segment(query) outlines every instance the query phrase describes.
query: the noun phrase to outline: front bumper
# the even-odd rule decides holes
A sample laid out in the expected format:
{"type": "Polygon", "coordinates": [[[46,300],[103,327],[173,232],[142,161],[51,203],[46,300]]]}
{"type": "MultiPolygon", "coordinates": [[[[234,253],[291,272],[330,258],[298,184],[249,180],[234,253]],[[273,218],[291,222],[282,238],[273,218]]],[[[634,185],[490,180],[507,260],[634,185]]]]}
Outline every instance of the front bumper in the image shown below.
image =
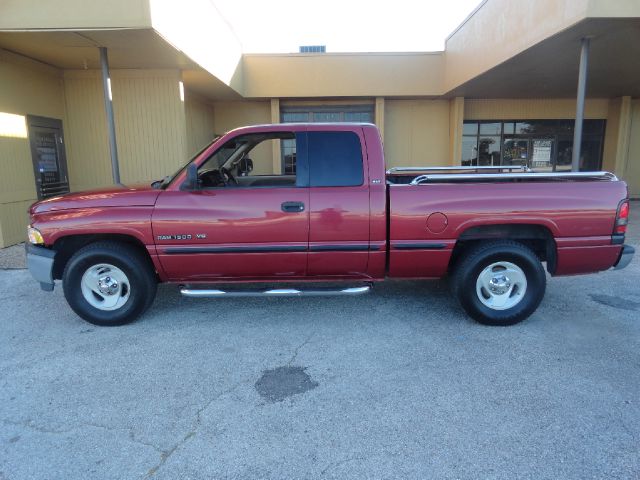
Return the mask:
{"type": "Polygon", "coordinates": [[[635,249],[629,245],[624,245],[621,252],[620,256],[618,260],[614,266],[614,269],[618,270],[626,267],[631,261],[635,253],[635,249]]]}
{"type": "Polygon", "coordinates": [[[53,268],[56,252],[52,250],[43,247],[37,246],[27,243],[25,246],[28,269],[35,280],[39,282],[42,289],[46,291],[53,291],[54,287],[53,268]]]}

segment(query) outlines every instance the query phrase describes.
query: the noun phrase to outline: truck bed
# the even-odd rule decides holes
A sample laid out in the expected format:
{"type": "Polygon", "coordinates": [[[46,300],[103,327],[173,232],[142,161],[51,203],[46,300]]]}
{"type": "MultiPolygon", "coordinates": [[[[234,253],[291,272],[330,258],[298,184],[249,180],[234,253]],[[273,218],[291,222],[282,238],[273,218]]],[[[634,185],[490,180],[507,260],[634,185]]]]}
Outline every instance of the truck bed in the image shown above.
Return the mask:
{"type": "Polygon", "coordinates": [[[394,182],[388,179],[390,248],[389,275],[393,277],[412,277],[420,270],[426,277],[440,277],[446,273],[456,241],[466,239],[499,237],[505,228],[521,227],[535,230],[541,235],[547,235],[557,245],[557,256],[549,269],[553,275],[567,275],[607,269],[615,262],[623,247],[611,237],[619,201],[626,198],[626,185],[612,175],[597,173],[582,175],[544,177],[532,173],[480,174],[426,174],[427,178],[412,176],[410,181],[394,182]]]}

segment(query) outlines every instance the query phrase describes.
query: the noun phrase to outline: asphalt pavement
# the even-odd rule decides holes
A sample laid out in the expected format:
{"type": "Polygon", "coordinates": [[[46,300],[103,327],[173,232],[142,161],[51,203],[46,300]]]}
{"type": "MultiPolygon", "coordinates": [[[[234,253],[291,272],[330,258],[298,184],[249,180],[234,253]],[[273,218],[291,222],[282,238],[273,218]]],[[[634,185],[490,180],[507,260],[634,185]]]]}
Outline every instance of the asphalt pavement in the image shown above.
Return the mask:
{"type": "MultiPolygon", "coordinates": [[[[136,323],[118,328],[99,328],[81,321],[66,305],[59,285],[53,293],[42,292],[25,270],[0,270],[0,479],[275,479],[348,478],[530,479],[640,478],[640,261],[637,257],[627,269],[586,276],[549,279],[547,295],[538,311],[524,323],[508,328],[484,327],[468,319],[450,295],[445,282],[387,282],[365,297],[270,299],[186,299],[173,286],[161,286],[152,309],[136,323]]],[[[638,245],[637,228],[629,236],[638,245]]]]}

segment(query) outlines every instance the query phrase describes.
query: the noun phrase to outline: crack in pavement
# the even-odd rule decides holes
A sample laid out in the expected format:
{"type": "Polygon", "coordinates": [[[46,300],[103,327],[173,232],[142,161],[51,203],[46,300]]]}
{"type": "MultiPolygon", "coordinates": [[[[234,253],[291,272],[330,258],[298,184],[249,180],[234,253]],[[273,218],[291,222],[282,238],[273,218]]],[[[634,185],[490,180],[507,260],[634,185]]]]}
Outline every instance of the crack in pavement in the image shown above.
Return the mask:
{"type": "Polygon", "coordinates": [[[215,395],[200,408],[196,412],[194,421],[191,429],[177,442],[168,450],[162,451],[161,453],[159,462],[147,471],[148,472],[142,477],[146,479],[153,477],[166,462],[179,448],[183,446],[192,438],[196,435],[201,423],[201,419],[202,413],[212,405],[216,401],[225,395],[232,392],[247,381],[243,380],[223,391],[215,395]]]}
{"type": "MultiPolygon", "coordinates": [[[[128,432],[128,438],[131,442],[154,449],[156,452],[160,453],[160,458],[157,464],[150,468],[142,477],[146,479],[153,477],[172,455],[196,435],[201,424],[202,420],[202,415],[212,404],[223,396],[232,392],[242,385],[242,384],[252,380],[243,380],[222,391],[211,398],[201,407],[196,411],[192,427],[184,436],[169,449],[164,449],[152,443],[137,439],[132,428],[121,428],[88,422],[83,422],[65,429],[55,429],[40,425],[30,420],[24,421],[19,421],[3,420],[5,424],[25,427],[42,433],[53,434],[63,434],[70,433],[84,427],[91,427],[101,429],[112,432],[120,432],[124,431],[128,432]]],[[[300,350],[309,344],[316,332],[313,332],[299,345],[295,348],[290,359],[287,364],[288,367],[296,360],[300,350]]],[[[337,466],[348,461],[357,460],[355,458],[344,460],[335,464],[329,464],[325,469],[326,472],[331,466],[337,466]]]]}
{"type": "MultiPolygon", "coordinates": [[[[154,476],[158,471],[174,453],[196,435],[197,431],[201,424],[201,419],[202,413],[210,407],[213,403],[226,394],[230,393],[249,380],[244,380],[221,392],[213,397],[199,409],[196,412],[194,423],[190,431],[185,434],[184,437],[175,444],[168,450],[162,452],[159,462],[151,468],[142,478],[148,479],[154,476]]],[[[291,358],[287,364],[289,367],[295,360],[300,350],[309,343],[315,332],[312,332],[299,346],[295,348],[291,358]]]]}
{"type": "Polygon", "coordinates": [[[160,453],[165,452],[161,448],[151,443],[140,440],[136,438],[132,428],[112,427],[106,425],[89,422],[81,422],[68,428],[60,429],[49,428],[49,427],[39,425],[31,420],[21,421],[15,421],[6,419],[2,419],[4,424],[23,427],[36,431],[40,433],[60,435],[61,434],[67,434],[83,428],[90,427],[105,430],[114,433],[119,433],[123,431],[127,431],[129,440],[133,443],[149,447],[160,453]]]}
{"type": "Polygon", "coordinates": [[[321,476],[325,475],[330,469],[339,467],[340,466],[353,461],[360,460],[366,460],[367,457],[361,456],[354,456],[352,457],[348,457],[338,461],[334,462],[329,462],[328,464],[320,473],[321,476]]]}
{"type": "Polygon", "coordinates": [[[315,332],[313,332],[307,337],[305,341],[301,343],[298,347],[295,348],[292,356],[288,363],[285,365],[290,366],[297,357],[300,350],[309,343],[311,339],[315,334],[315,332]]]}

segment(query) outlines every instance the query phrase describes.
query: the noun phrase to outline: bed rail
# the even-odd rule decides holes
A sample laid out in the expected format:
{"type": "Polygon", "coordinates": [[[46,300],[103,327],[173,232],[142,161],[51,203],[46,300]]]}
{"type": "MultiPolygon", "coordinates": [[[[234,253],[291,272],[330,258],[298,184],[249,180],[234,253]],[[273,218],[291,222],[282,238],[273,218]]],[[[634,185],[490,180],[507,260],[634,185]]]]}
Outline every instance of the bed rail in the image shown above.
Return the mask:
{"type": "Polygon", "coordinates": [[[450,171],[474,172],[479,173],[482,171],[497,172],[504,171],[512,171],[519,170],[523,172],[530,172],[531,170],[525,165],[518,165],[508,166],[505,165],[501,166],[450,166],[428,167],[392,167],[385,172],[389,175],[398,173],[427,172],[450,171]]]}
{"type": "Polygon", "coordinates": [[[479,181],[504,180],[542,180],[546,179],[553,180],[585,180],[589,179],[596,180],[600,180],[617,181],[618,179],[613,173],[604,171],[590,172],[533,172],[528,170],[521,173],[480,173],[438,174],[427,174],[419,175],[410,182],[409,185],[419,185],[424,183],[448,181],[452,182],[474,180],[479,181]]]}

